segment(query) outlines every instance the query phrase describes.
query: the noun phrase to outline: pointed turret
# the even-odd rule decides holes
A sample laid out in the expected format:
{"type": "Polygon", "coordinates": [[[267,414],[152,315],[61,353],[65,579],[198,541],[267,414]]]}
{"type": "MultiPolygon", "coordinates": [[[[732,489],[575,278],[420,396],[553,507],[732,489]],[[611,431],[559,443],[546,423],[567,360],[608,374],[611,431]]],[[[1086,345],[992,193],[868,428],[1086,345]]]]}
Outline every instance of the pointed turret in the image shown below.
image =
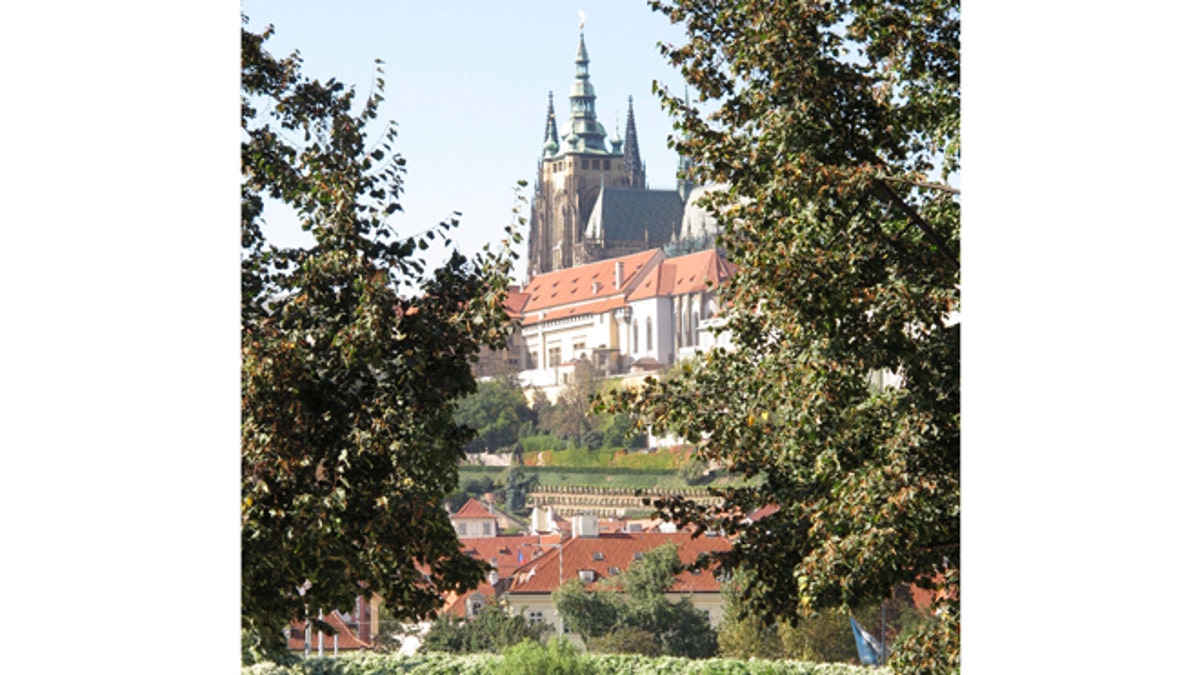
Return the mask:
{"type": "Polygon", "coordinates": [[[553,103],[553,94],[551,90],[549,93],[549,98],[544,138],[543,153],[543,157],[552,157],[558,154],[559,148],[559,140],[553,103]]]}
{"type": "Polygon", "coordinates": [[[626,179],[629,186],[641,189],[645,189],[645,169],[640,156],[638,145],[635,120],[632,102],[632,96],[628,96],[629,105],[628,109],[624,143],[623,156],[626,173],[626,179]]]}
{"type": "Polygon", "coordinates": [[[575,60],[576,74],[570,97],[571,114],[569,132],[564,138],[564,152],[595,152],[606,153],[605,142],[606,133],[602,125],[596,121],[595,108],[595,92],[590,80],[588,69],[589,62],[583,33],[581,28],[579,43],[575,60]]]}

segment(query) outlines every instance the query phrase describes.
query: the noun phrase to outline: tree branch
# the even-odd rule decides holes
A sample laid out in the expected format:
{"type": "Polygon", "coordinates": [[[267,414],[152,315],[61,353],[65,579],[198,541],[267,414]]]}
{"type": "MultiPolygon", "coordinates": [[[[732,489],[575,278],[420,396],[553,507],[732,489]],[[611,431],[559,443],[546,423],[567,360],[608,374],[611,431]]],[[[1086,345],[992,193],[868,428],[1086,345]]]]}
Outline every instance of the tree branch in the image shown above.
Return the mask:
{"type": "Polygon", "coordinates": [[[883,176],[878,179],[888,182],[904,184],[941,191],[956,195],[962,194],[959,189],[940,183],[933,183],[902,178],[883,176]]]}
{"type": "Polygon", "coordinates": [[[960,263],[949,250],[947,242],[933,230],[931,226],[902,198],[898,195],[881,178],[873,178],[874,191],[880,196],[894,205],[901,210],[911,223],[917,225],[922,231],[933,243],[941,255],[957,269],[960,263]]]}

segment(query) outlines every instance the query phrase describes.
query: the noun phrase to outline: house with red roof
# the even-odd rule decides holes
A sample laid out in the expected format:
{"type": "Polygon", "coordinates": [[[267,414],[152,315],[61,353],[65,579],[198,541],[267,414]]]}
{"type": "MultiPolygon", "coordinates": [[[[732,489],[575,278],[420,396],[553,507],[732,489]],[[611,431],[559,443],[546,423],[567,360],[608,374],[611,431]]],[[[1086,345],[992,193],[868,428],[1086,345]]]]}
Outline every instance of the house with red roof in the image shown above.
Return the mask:
{"type": "MultiPolygon", "coordinates": [[[[681,561],[686,565],[695,561],[700,554],[731,550],[732,544],[725,538],[710,532],[694,538],[691,532],[665,532],[636,531],[606,532],[600,530],[596,516],[577,516],[573,519],[573,536],[557,545],[545,546],[543,552],[514,570],[511,578],[504,588],[504,597],[513,609],[520,612],[531,622],[544,621],[553,624],[559,633],[563,632],[562,620],[557,616],[551,595],[565,580],[578,578],[590,589],[598,589],[604,580],[618,577],[653,549],[666,544],[675,546],[681,561]]],[[[694,572],[685,570],[679,574],[666,597],[675,602],[687,596],[698,609],[707,615],[712,626],[717,626],[723,617],[723,601],[720,591],[720,583],[711,568],[694,572]]]]}
{"type": "Polygon", "coordinates": [[[480,537],[491,537],[499,534],[499,517],[490,506],[486,505],[471,497],[456,513],[450,516],[451,523],[460,539],[480,537]]]}

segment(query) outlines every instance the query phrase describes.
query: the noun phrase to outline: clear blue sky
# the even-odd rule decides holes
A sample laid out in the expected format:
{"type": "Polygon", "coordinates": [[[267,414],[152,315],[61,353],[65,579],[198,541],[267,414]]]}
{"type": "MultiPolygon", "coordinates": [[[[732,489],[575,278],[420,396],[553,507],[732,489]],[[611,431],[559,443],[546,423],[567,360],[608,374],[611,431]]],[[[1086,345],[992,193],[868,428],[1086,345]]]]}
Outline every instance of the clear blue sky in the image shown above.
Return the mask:
{"type": "MultiPolygon", "coordinates": [[[[242,6],[253,32],[273,23],[277,31],[267,46],[277,56],[299,49],[308,75],[322,79],[334,77],[357,88],[362,98],[371,87],[376,57],[385,60],[386,97],[379,119],[394,119],[400,128],[395,148],[409,161],[403,212],[394,224],[400,233],[424,229],[457,210],[463,214],[456,236],[461,251],[469,254],[502,236],[501,227],[510,221],[514,186],[519,179],[533,181],[542,142],[548,90],[554,92],[560,131],[564,129],[578,37],[579,10],[586,14],[585,31],[598,117],[611,137],[617,126],[623,135],[629,95],[633,97],[640,147],[651,187],[674,187],[677,157],[666,146],[672,123],[651,92],[652,79],[681,92],[682,78],[657,51],[657,42],[682,42],[683,30],[648,8],[643,0],[611,0],[591,4],[547,0],[511,2],[312,1],[245,0],[242,6]]],[[[278,243],[303,243],[307,236],[284,211],[268,212],[267,235],[278,243]]],[[[517,272],[523,278],[524,250],[517,272]]]]}

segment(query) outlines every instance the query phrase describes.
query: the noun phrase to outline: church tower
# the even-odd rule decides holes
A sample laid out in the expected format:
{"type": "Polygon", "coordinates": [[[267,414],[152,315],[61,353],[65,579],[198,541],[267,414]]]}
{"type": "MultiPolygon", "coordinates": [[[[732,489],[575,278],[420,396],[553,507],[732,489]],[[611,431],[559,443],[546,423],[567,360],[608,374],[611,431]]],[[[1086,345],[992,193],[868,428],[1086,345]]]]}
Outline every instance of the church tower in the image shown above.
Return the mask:
{"type": "MultiPolygon", "coordinates": [[[[637,187],[644,188],[644,169],[637,154],[636,135],[628,136],[632,127],[628,127],[623,149],[621,140],[614,140],[610,149],[604,127],[597,120],[594,88],[590,80],[589,61],[581,24],[579,41],[575,61],[575,77],[569,99],[569,114],[563,136],[559,137],[552,92],[548,107],[539,169],[536,182],[530,221],[528,272],[530,276],[566,268],[589,261],[588,247],[585,241],[585,227],[603,187],[630,186],[633,178],[641,181],[637,187]],[[631,142],[638,167],[631,173],[629,167],[631,142]]],[[[628,119],[632,122],[632,102],[628,119]]]]}

